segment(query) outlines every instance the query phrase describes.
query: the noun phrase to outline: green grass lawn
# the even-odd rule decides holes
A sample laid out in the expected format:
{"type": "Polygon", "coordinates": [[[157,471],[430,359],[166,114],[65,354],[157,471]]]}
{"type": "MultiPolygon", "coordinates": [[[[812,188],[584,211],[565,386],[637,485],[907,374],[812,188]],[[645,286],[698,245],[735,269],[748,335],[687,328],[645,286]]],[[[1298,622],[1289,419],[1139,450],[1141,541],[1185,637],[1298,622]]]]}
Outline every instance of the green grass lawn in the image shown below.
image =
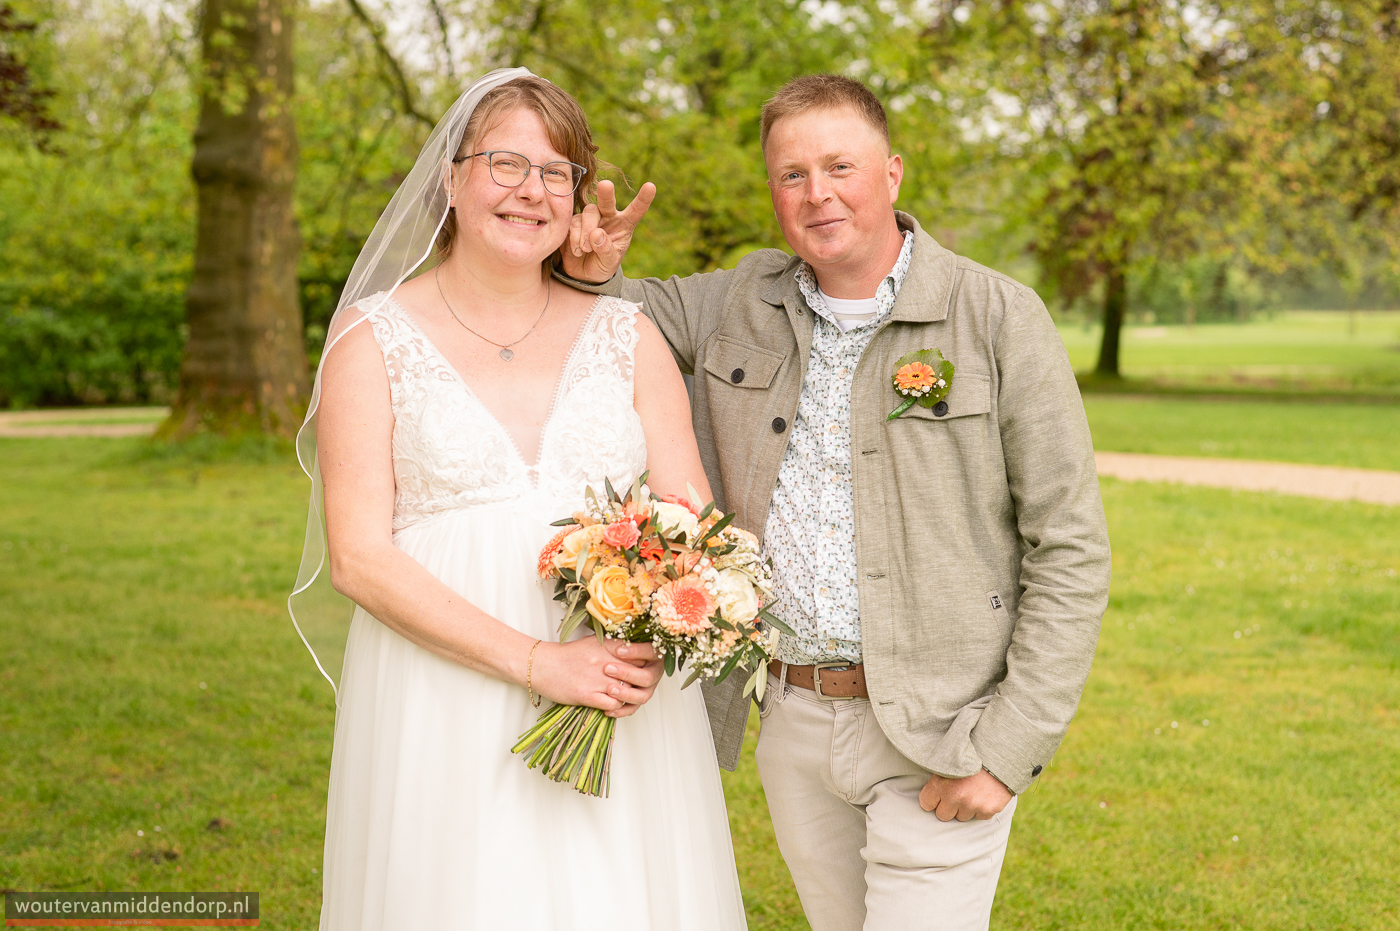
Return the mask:
{"type": "Polygon", "coordinates": [[[1164,397],[1129,397],[1088,393],[1083,399],[1097,450],[1158,454],[1270,460],[1400,471],[1400,404],[1372,404],[1251,400],[1192,400],[1164,397]]]}
{"type": "MultiPolygon", "coordinates": [[[[992,926],[997,929],[1200,929],[1395,928],[1400,922],[1396,876],[1400,788],[1400,544],[1394,508],[1109,481],[1103,487],[1114,545],[1113,596],[1094,670],[1078,717],[1053,764],[1019,808],[992,926]]],[[[291,460],[224,462],[138,456],[138,440],[0,440],[0,730],[6,746],[0,779],[0,886],[16,889],[259,890],[268,930],[315,927],[333,715],[331,696],[286,619],[283,600],[299,552],[307,485],[291,460]]],[[[725,784],[741,877],[754,930],[805,928],[767,824],[765,806],[749,756],[725,784]]]]}
{"type": "MultiPolygon", "coordinates": [[[[1213,323],[1194,326],[1127,326],[1123,332],[1121,371],[1125,377],[1160,386],[1199,390],[1355,393],[1400,397],[1400,311],[1335,312],[1287,311],[1245,323],[1213,323]]],[[[1096,363],[1102,333],[1100,327],[1064,324],[1059,329],[1076,371],[1089,372],[1096,363]]]]}

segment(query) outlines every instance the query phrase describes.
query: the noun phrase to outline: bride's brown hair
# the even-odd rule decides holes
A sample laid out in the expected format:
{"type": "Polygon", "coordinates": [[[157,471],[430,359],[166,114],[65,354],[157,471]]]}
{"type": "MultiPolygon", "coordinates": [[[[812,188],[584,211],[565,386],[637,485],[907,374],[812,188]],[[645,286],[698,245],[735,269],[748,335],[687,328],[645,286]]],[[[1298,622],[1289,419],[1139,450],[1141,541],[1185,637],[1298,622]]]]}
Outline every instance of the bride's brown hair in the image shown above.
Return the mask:
{"type": "MultiPolygon", "coordinates": [[[[551,145],[568,160],[587,169],[582,182],[574,194],[574,212],[578,214],[592,199],[596,189],[599,164],[587,119],[577,101],[569,94],[546,80],[533,75],[512,80],[486,94],[478,104],[464,130],[462,142],[456,154],[458,158],[471,155],[477,142],[506,114],[517,109],[526,109],[538,115],[544,126],[551,145]]],[[[455,211],[450,208],[436,241],[438,255],[445,256],[450,252],[457,234],[455,211]]]]}

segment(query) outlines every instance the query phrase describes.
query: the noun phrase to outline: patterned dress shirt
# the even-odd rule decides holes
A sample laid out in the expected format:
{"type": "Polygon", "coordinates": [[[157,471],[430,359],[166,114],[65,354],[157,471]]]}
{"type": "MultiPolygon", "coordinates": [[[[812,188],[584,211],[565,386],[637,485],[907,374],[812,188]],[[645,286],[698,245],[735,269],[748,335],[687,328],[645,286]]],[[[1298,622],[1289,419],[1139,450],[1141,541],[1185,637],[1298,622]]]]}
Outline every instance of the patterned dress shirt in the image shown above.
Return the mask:
{"type": "Polygon", "coordinates": [[[844,334],[829,313],[809,265],[801,265],[795,278],[804,299],[815,315],[812,347],[796,413],[771,502],[764,538],[764,553],[773,563],[775,603],[774,610],[798,635],[781,637],[777,657],[785,662],[804,665],[820,662],[861,661],[861,641],[854,532],[854,503],[850,443],[850,400],[856,365],[878,329],[889,316],[910,263],[915,235],[906,231],[899,258],[876,292],[876,316],[844,334]]]}

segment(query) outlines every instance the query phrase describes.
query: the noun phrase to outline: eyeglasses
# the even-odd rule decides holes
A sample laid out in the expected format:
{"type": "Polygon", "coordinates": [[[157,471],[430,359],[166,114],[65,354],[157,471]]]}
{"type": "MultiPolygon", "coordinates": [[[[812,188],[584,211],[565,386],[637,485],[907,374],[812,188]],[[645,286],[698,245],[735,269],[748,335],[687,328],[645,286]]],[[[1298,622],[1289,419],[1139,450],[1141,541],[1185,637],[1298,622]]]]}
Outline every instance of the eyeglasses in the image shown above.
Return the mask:
{"type": "Polygon", "coordinates": [[[527,180],[532,169],[538,167],[543,185],[548,192],[557,196],[571,196],[580,185],[587,169],[574,163],[566,161],[553,161],[540,165],[534,165],[525,157],[517,153],[498,150],[491,150],[454,158],[454,164],[482,156],[487,157],[490,176],[495,183],[510,188],[519,187],[527,180]]]}

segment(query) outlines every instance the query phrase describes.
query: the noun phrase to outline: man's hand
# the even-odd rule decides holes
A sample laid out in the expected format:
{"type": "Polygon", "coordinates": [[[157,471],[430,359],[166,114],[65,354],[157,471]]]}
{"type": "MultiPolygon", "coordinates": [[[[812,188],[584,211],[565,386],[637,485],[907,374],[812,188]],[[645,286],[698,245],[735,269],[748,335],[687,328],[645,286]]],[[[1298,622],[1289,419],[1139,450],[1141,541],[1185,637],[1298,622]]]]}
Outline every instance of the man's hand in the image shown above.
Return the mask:
{"type": "Polygon", "coordinates": [[[986,770],[980,770],[975,775],[958,779],[950,779],[933,774],[919,794],[919,803],[924,810],[933,812],[942,821],[989,820],[1004,809],[1013,797],[1013,793],[986,770]]]}
{"type": "Polygon", "coordinates": [[[572,219],[569,239],[561,249],[565,274],[580,281],[601,283],[611,278],[620,266],[629,247],[634,231],[649,208],[656,194],[656,188],[650,181],[642,185],[636,196],[625,210],[617,210],[614,184],[610,181],[601,181],[597,190],[597,203],[588,205],[572,219]]]}

